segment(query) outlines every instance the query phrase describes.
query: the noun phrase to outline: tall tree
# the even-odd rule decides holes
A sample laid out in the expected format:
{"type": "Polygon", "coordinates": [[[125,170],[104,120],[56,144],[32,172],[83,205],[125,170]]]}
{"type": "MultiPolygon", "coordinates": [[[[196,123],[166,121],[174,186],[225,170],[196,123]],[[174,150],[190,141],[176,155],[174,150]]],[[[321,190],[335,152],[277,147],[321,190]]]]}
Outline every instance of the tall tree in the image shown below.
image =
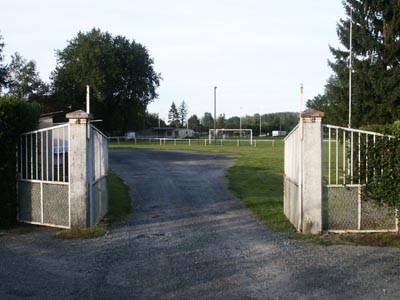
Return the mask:
{"type": "Polygon", "coordinates": [[[200,121],[196,114],[193,114],[188,120],[188,128],[191,129],[192,129],[196,132],[201,132],[202,128],[201,127],[200,121]]]}
{"type": "Polygon", "coordinates": [[[145,124],[145,128],[154,127],[165,127],[166,125],[164,121],[165,120],[160,119],[158,114],[154,113],[146,113],[145,124]]]}
{"type": "Polygon", "coordinates": [[[6,65],[3,64],[4,59],[3,50],[5,44],[4,44],[2,35],[0,35],[0,95],[2,91],[2,90],[6,85],[7,73],[7,69],[6,65]]]}
{"type": "Polygon", "coordinates": [[[66,48],[56,53],[57,59],[57,66],[52,75],[55,94],[58,98],[63,100],[66,107],[73,109],[85,109],[85,85],[91,85],[91,112],[104,122],[99,124],[104,130],[123,133],[129,130],[136,130],[144,127],[144,119],[147,105],[157,97],[156,88],[160,85],[161,75],[155,72],[153,66],[153,60],[149,55],[147,50],[143,45],[119,35],[113,36],[107,32],[102,32],[98,29],[93,29],[88,33],[79,32],[77,36],[70,41],[66,48]]]}
{"type": "Polygon", "coordinates": [[[48,87],[41,79],[37,70],[36,63],[32,60],[28,61],[24,58],[17,52],[11,56],[11,62],[8,68],[7,84],[8,90],[8,94],[17,96],[18,97],[26,99],[35,94],[43,95],[48,91],[48,87]]]}
{"type": "Polygon", "coordinates": [[[236,129],[240,128],[240,117],[236,116],[228,118],[225,122],[225,127],[228,129],[236,129]]]}
{"type": "Polygon", "coordinates": [[[188,107],[185,101],[184,100],[180,103],[178,111],[179,115],[179,119],[180,123],[183,127],[186,127],[187,123],[188,108],[188,107]]]}
{"type": "Polygon", "coordinates": [[[216,127],[219,129],[221,129],[225,127],[226,117],[225,119],[225,114],[220,114],[217,119],[216,123],[216,127]]]}
{"type": "Polygon", "coordinates": [[[180,121],[180,117],[178,109],[176,106],[175,102],[173,101],[170,108],[168,115],[168,121],[170,126],[173,127],[177,128],[181,127],[180,121]]]}
{"type": "Polygon", "coordinates": [[[213,124],[214,120],[211,113],[209,112],[205,112],[201,120],[201,123],[206,131],[208,131],[210,129],[214,128],[213,124]]]}
{"type": "Polygon", "coordinates": [[[347,18],[341,19],[337,26],[337,31],[342,47],[337,48],[329,47],[334,57],[334,62],[328,62],[335,74],[328,80],[325,93],[329,107],[329,113],[333,114],[338,125],[346,125],[348,121],[350,49],[350,22],[352,22],[352,123],[354,127],[373,123],[377,124],[390,123],[400,118],[400,1],[367,0],[348,0],[343,2],[347,18]]]}

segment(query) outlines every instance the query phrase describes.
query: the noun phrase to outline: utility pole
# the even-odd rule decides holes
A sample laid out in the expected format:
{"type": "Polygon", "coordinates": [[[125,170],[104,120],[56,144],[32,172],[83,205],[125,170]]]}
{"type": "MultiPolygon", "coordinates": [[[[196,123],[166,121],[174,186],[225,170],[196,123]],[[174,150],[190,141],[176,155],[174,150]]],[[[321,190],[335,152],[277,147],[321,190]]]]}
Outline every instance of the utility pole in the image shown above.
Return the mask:
{"type": "Polygon", "coordinates": [[[216,91],[217,87],[215,85],[214,87],[214,143],[216,146],[216,91]]]}

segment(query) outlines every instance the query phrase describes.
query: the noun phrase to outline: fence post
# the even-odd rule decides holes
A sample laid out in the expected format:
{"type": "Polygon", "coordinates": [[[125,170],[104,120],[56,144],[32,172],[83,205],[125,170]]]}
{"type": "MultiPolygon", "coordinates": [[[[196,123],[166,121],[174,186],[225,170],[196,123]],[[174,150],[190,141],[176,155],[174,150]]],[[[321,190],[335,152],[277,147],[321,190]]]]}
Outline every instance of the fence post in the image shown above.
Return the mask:
{"type": "Polygon", "coordinates": [[[90,157],[89,140],[90,120],[93,116],[81,110],[80,110],[66,114],[66,118],[69,119],[70,132],[69,145],[69,165],[70,205],[71,226],[85,228],[90,226],[90,207],[89,184],[90,176],[89,163],[90,157]]]}
{"type": "Polygon", "coordinates": [[[322,218],[323,214],[322,173],[323,168],[322,163],[322,120],[324,113],[312,109],[308,109],[301,114],[302,130],[301,134],[302,138],[302,182],[302,232],[316,234],[321,232],[323,228],[322,218]]]}

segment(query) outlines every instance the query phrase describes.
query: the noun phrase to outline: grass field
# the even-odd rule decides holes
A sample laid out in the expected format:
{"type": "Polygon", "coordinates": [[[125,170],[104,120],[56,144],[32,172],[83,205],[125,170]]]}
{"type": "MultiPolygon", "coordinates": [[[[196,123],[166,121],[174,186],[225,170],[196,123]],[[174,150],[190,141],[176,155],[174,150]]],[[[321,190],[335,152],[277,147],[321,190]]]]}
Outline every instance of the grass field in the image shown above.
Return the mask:
{"type": "Polygon", "coordinates": [[[219,139],[216,144],[207,145],[205,140],[191,140],[190,145],[188,140],[177,140],[176,145],[174,140],[166,141],[165,144],[158,141],[132,142],[113,142],[109,144],[110,148],[182,150],[229,154],[234,156],[234,165],[227,171],[227,176],[229,180],[229,187],[255,215],[275,231],[281,232],[292,231],[292,226],[283,214],[283,164],[284,144],[282,139],[265,141],[257,140],[257,146],[251,146],[248,140],[241,140],[238,147],[238,140],[222,141],[222,147],[219,139]]]}

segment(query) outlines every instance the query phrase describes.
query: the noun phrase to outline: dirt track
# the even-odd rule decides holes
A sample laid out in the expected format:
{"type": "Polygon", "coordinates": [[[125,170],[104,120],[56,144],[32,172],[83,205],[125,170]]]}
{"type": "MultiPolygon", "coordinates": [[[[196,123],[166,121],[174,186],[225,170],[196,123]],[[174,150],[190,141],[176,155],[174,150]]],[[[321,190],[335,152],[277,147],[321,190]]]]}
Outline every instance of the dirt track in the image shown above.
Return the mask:
{"type": "Polygon", "coordinates": [[[109,234],[99,239],[62,241],[52,238],[53,229],[40,228],[29,234],[14,236],[0,237],[0,299],[400,299],[400,249],[342,246],[322,247],[288,239],[283,235],[275,234],[253,217],[227,189],[224,173],[231,162],[230,158],[225,156],[166,151],[124,150],[111,150],[110,155],[110,167],[122,177],[131,187],[134,198],[133,213],[126,222],[116,224],[109,234]]]}

